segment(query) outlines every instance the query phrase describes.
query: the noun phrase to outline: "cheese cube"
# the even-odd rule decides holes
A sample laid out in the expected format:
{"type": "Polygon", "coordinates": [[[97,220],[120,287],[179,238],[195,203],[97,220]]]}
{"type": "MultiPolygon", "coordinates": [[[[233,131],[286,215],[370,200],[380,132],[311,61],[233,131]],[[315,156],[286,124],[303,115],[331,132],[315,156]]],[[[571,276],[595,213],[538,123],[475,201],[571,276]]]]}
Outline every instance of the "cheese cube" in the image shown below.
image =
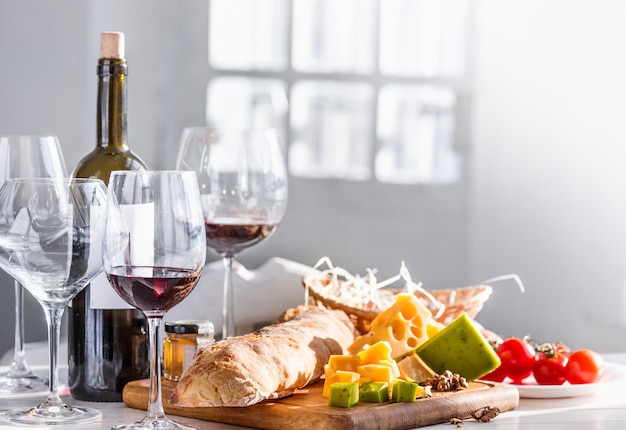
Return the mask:
{"type": "Polygon", "coordinates": [[[388,383],[384,382],[367,382],[363,383],[359,389],[359,397],[361,401],[379,403],[385,402],[389,400],[389,387],[388,383]]]}
{"type": "Polygon", "coordinates": [[[411,382],[404,381],[400,380],[393,381],[392,394],[392,399],[396,402],[415,402],[417,397],[418,388],[419,388],[418,384],[411,382]]]}
{"type": "Polygon", "coordinates": [[[380,341],[371,346],[366,346],[365,349],[356,354],[359,357],[361,365],[372,364],[382,364],[391,367],[394,378],[401,376],[396,361],[391,356],[391,347],[389,343],[385,341],[380,341]]]}
{"type": "Polygon", "coordinates": [[[360,375],[359,383],[362,384],[366,382],[386,382],[391,385],[394,379],[392,367],[387,365],[381,364],[368,364],[357,367],[357,370],[360,375]]]}
{"type": "Polygon", "coordinates": [[[356,372],[357,367],[361,364],[360,357],[352,355],[331,355],[329,359],[328,366],[333,370],[343,370],[347,371],[356,372]]]}
{"type": "Polygon", "coordinates": [[[325,375],[325,379],[323,389],[323,397],[329,397],[330,393],[330,387],[335,383],[358,383],[361,376],[359,373],[340,370],[338,370],[331,373],[325,375]]]}
{"type": "Polygon", "coordinates": [[[330,386],[329,405],[332,406],[349,408],[358,405],[359,401],[359,391],[358,384],[354,383],[335,383],[330,386]]]}
{"type": "Polygon", "coordinates": [[[382,360],[394,360],[391,356],[391,345],[386,341],[380,341],[370,346],[368,345],[361,351],[357,353],[358,358],[359,357],[362,364],[374,364],[382,360]]]}

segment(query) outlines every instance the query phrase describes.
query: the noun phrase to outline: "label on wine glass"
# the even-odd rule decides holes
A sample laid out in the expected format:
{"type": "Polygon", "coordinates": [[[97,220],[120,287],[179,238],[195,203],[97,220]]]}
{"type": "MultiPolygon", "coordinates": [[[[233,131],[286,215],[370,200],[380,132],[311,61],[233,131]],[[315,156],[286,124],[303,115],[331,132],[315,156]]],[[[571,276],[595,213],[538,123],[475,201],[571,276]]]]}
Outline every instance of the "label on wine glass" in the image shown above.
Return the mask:
{"type": "MultiPolygon", "coordinates": [[[[153,266],[154,260],[154,203],[145,203],[147,204],[129,205],[121,205],[120,208],[124,218],[128,225],[132,225],[133,229],[129,233],[129,243],[124,251],[127,257],[131,261],[133,266],[153,266]],[[136,219],[142,220],[140,222],[132,222],[136,219]]],[[[91,282],[90,293],[90,305],[92,309],[131,309],[133,307],[124,301],[114,290],[111,286],[105,274],[101,273],[91,282]]]]}

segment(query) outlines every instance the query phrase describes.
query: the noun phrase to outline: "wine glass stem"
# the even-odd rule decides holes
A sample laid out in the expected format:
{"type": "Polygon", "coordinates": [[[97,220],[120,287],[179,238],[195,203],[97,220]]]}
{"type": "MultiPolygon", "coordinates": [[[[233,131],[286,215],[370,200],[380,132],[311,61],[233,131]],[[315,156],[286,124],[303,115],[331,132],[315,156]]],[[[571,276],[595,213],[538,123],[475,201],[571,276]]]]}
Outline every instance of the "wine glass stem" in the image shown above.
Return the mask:
{"type": "Polygon", "coordinates": [[[30,372],[25,359],[24,332],[24,317],[23,313],[24,299],[24,291],[22,286],[16,281],[14,281],[15,293],[15,323],[14,352],[13,360],[9,373],[16,376],[28,374],[30,372]]]}
{"type": "Polygon", "coordinates": [[[50,391],[46,403],[62,403],[58,395],[58,367],[59,355],[60,331],[61,321],[65,306],[54,303],[50,304],[45,304],[44,307],[48,329],[49,355],[49,387],[50,391]]]}
{"type": "Polygon", "coordinates": [[[235,336],[235,326],[234,303],[234,298],[232,278],[233,256],[227,256],[229,255],[223,257],[223,261],[225,269],[223,304],[223,308],[222,312],[223,320],[222,339],[235,336]]]}
{"type": "Polygon", "coordinates": [[[162,402],[161,373],[161,369],[159,361],[159,336],[161,317],[147,316],[149,333],[149,355],[150,379],[149,402],[146,417],[146,419],[153,421],[165,418],[165,415],[162,402]]]}

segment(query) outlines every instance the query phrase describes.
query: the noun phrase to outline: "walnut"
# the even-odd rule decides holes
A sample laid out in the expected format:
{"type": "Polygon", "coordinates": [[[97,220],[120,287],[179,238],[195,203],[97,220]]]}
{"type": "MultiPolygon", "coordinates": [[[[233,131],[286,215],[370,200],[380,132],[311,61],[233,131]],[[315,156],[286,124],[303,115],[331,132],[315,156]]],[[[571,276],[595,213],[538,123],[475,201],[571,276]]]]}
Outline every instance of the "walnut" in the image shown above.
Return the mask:
{"type": "Polygon", "coordinates": [[[450,424],[452,424],[456,426],[458,428],[463,428],[463,423],[462,419],[458,418],[451,418],[450,420],[450,424]]]}
{"type": "Polygon", "coordinates": [[[483,422],[487,422],[499,415],[500,411],[499,408],[486,406],[472,413],[472,417],[477,420],[483,422]]]}
{"type": "Polygon", "coordinates": [[[421,385],[426,386],[431,386],[433,390],[440,391],[454,391],[469,387],[467,380],[463,377],[448,370],[445,370],[442,375],[436,374],[431,378],[421,383],[421,385]]]}

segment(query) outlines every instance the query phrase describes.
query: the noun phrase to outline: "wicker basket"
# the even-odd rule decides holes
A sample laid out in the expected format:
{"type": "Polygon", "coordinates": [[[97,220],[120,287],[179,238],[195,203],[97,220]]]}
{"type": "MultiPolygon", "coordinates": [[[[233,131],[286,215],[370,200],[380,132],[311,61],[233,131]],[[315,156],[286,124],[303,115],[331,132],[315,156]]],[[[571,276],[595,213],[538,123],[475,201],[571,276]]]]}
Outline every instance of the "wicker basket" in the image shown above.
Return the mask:
{"type": "MultiPolygon", "coordinates": [[[[446,325],[462,313],[466,312],[470,318],[475,318],[492,293],[492,288],[486,284],[452,289],[441,289],[428,291],[443,307],[443,312],[435,319],[446,325]]],[[[303,285],[308,288],[308,295],[310,304],[321,306],[326,308],[342,310],[349,316],[358,330],[362,333],[368,332],[372,321],[382,309],[371,303],[359,307],[343,303],[335,297],[325,294],[324,288],[326,284],[318,277],[307,276],[303,278],[303,285]]],[[[421,292],[416,290],[415,294],[429,309],[435,316],[439,311],[439,306],[421,292]]],[[[382,288],[377,292],[381,295],[388,295],[392,298],[404,290],[389,288],[382,288]]]]}

